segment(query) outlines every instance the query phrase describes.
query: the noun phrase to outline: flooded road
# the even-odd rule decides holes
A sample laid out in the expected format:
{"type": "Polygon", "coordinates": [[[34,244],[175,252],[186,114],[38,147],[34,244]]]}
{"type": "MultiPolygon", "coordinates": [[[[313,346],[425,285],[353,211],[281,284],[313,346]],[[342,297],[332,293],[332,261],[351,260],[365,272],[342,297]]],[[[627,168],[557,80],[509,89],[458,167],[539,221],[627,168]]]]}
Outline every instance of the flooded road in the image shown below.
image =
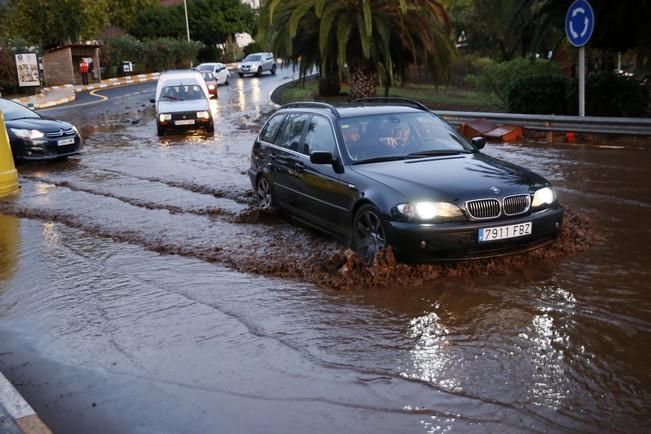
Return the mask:
{"type": "Polygon", "coordinates": [[[590,238],[580,232],[592,228],[601,240],[585,251],[560,251],[557,255],[534,254],[523,260],[418,269],[393,265],[384,280],[399,284],[369,288],[353,279],[337,286],[345,250],[332,240],[271,215],[260,215],[253,209],[250,183],[245,173],[256,125],[273,109],[267,102],[269,90],[292,75],[286,70],[274,77],[234,80],[229,88],[220,86],[215,137],[201,135],[156,137],[150,99],[154,85],[140,85],[104,103],[57,109],[46,113],[76,123],[86,139],[84,154],[65,163],[20,166],[22,194],[0,203],[0,367],[56,433],[199,432],[452,432],[648,432],[651,428],[651,300],[648,281],[651,261],[651,231],[643,225],[651,215],[651,190],[645,183],[651,158],[643,149],[572,145],[488,145],[486,153],[539,171],[556,185],[563,205],[590,218],[592,225],[570,224],[573,239],[590,238]]]}

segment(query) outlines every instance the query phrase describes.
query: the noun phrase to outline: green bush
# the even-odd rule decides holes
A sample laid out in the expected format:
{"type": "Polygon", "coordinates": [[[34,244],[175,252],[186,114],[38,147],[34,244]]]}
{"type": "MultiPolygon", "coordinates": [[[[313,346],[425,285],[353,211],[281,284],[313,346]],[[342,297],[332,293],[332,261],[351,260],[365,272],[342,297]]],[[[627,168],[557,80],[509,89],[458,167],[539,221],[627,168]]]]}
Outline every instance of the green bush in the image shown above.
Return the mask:
{"type": "Polygon", "coordinates": [[[508,110],[513,113],[544,114],[568,114],[568,91],[571,80],[564,76],[559,74],[552,75],[540,75],[518,78],[511,85],[507,100],[508,104],[508,110]]]}
{"type": "MultiPolygon", "coordinates": [[[[572,79],[556,74],[525,77],[519,78],[513,82],[507,99],[509,111],[515,113],[544,114],[557,114],[578,115],[578,83],[576,79],[572,79]]],[[[608,72],[601,72],[587,76],[586,84],[586,116],[636,117],[644,117],[649,115],[649,90],[631,77],[626,77],[608,72]]]]}
{"type": "Polygon", "coordinates": [[[477,89],[479,85],[479,76],[484,69],[494,64],[494,61],[486,57],[482,57],[472,54],[458,56],[450,66],[448,73],[449,80],[448,85],[456,88],[471,89],[477,89]]]}
{"type": "Polygon", "coordinates": [[[123,60],[133,61],[135,68],[134,73],[157,72],[175,68],[187,68],[196,58],[201,45],[197,42],[188,42],[184,39],[162,38],[148,39],[144,41],[140,41],[132,36],[128,35],[110,39],[102,49],[103,53],[103,58],[108,59],[108,71],[115,71],[123,60]]]}
{"type": "Polygon", "coordinates": [[[642,85],[632,77],[627,77],[610,72],[603,72],[589,75],[586,82],[586,114],[590,116],[610,116],[633,117],[641,117],[649,115],[649,91],[647,87],[642,85]]]}
{"type": "Polygon", "coordinates": [[[536,60],[519,58],[506,62],[491,64],[485,67],[478,78],[478,84],[481,90],[493,96],[496,100],[495,103],[504,107],[508,107],[508,97],[513,84],[517,79],[542,75],[556,75],[560,74],[560,66],[556,63],[544,60],[536,60]]]}

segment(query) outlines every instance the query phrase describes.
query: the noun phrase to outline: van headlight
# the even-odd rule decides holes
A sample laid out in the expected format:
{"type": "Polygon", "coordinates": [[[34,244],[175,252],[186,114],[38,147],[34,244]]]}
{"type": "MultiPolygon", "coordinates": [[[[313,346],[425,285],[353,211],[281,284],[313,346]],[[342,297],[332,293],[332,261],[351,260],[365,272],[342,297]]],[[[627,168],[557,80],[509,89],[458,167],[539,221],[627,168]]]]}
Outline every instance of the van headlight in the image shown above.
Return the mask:
{"type": "Polygon", "coordinates": [[[209,119],[210,117],[210,113],[207,111],[199,111],[201,112],[197,112],[196,115],[198,119],[209,119]]]}
{"type": "Polygon", "coordinates": [[[170,121],[172,119],[172,115],[171,114],[163,113],[159,115],[159,121],[162,122],[170,121]]]}
{"type": "Polygon", "coordinates": [[[445,219],[457,219],[463,217],[463,213],[459,207],[451,203],[445,202],[420,201],[418,202],[400,204],[396,206],[397,211],[404,216],[414,219],[422,220],[445,219]]]}
{"type": "Polygon", "coordinates": [[[536,191],[534,194],[531,206],[534,208],[538,208],[544,206],[553,204],[556,200],[556,195],[554,191],[551,187],[545,187],[536,191]]]}
{"type": "Polygon", "coordinates": [[[38,130],[20,129],[11,128],[12,132],[18,137],[24,139],[29,139],[31,140],[40,139],[44,137],[44,133],[38,130]]]}

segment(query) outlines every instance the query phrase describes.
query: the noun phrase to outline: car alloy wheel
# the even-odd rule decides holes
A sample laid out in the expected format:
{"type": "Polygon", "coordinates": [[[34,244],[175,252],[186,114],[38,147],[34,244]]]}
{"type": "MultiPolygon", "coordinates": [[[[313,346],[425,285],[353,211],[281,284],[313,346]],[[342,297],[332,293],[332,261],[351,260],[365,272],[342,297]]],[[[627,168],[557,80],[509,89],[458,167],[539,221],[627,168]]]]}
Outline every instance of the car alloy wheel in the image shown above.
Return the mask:
{"type": "Polygon", "coordinates": [[[268,180],[264,176],[260,176],[257,183],[256,193],[257,203],[259,208],[264,209],[271,209],[273,206],[273,196],[271,186],[268,180]]]}
{"type": "Polygon", "coordinates": [[[372,205],[363,205],[356,215],[353,227],[353,247],[362,257],[367,264],[371,264],[377,253],[382,249],[386,247],[386,238],[384,228],[381,220],[379,211],[372,205]]]}

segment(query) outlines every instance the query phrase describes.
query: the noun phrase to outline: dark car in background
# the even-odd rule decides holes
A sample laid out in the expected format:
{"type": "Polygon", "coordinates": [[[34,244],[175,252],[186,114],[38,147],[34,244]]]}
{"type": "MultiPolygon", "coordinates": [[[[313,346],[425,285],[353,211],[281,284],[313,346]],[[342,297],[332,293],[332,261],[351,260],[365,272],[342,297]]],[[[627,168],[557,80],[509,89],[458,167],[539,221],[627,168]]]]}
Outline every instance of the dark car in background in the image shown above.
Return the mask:
{"type": "Polygon", "coordinates": [[[416,101],[387,98],[359,100],[348,107],[337,108],[323,103],[294,103],[286,105],[270,117],[253,144],[249,174],[260,208],[278,207],[297,220],[345,240],[370,263],[381,248],[392,246],[399,260],[421,262],[486,258],[529,250],[547,243],[558,235],[562,224],[563,210],[550,183],[542,177],[522,167],[489,156],[479,151],[485,145],[484,138],[476,138],[469,142],[452,127],[416,101]]]}
{"type": "Polygon", "coordinates": [[[13,156],[15,161],[61,160],[80,152],[82,141],[81,137],[75,126],[70,123],[45,117],[16,102],[0,98],[0,109],[3,113],[13,156]]]}

